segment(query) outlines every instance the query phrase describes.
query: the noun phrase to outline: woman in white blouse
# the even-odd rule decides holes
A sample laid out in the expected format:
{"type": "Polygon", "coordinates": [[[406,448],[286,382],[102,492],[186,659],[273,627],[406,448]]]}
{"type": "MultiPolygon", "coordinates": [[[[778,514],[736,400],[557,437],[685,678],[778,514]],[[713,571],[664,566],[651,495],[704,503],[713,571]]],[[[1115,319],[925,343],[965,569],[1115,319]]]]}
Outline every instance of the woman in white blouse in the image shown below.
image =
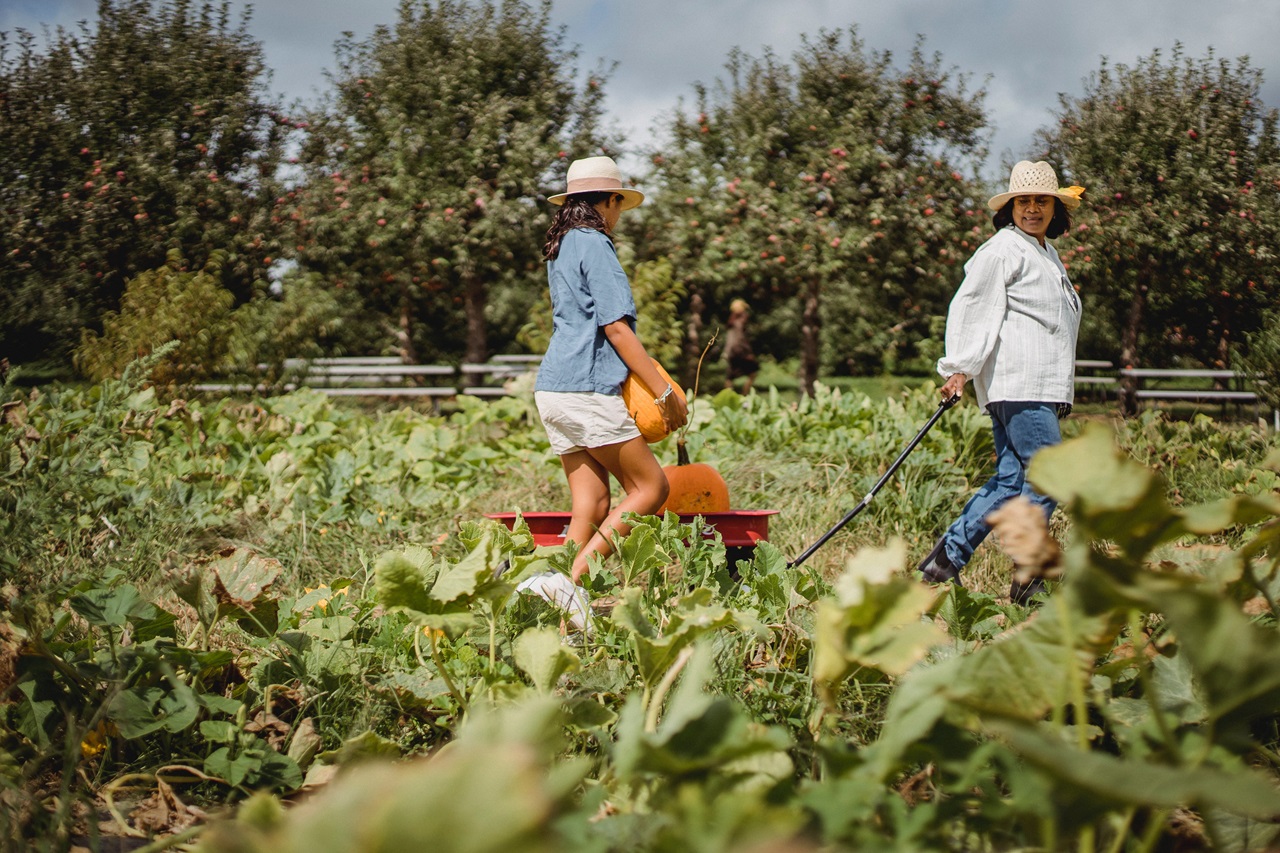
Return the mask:
{"type": "MultiPolygon", "coordinates": [[[[965,266],[965,276],[949,307],[945,339],[946,352],[936,367],[945,380],[940,392],[944,399],[960,395],[971,378],[979,405],[991,415],[998,470],[973,496],[918,568],[927,581],[960,583],[959,573],[991,530],[985,517],[1009,499],[1021,493],[1051,516],[1056,503],[1033,490],[1024,477],[1033,453],[1061,441],[1058,419],[1070,412],[1073,399],[1075,351],[1082,305],[1054,248],[1048,241],[1070,230],[1069,210],[1079,206],[1082,187],[1059,188],[1056,173],[1049,163],[1021,161],[1012,168],[1008,190],[988,201],[997,233],[977,249],[965,266]]],[[[1025,587],[1015,583],[1010,597],[1023,604],[1043,588],[1039,581],[1025,587]]]]}

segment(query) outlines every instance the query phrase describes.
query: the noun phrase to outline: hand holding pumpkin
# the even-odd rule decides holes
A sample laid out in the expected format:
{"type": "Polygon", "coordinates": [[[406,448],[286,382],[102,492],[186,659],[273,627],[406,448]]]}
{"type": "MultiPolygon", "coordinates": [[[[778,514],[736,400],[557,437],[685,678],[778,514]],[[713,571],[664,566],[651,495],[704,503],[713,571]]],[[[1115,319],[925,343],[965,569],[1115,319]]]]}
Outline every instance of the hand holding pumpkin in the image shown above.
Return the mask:
{"type": "Polygon", "coordinates": [[[684,392],[657,360],[649,359],[665,384],[659,385],[657,391],[647,386],[633,370],[623,385],[622,394],[624,402],[646,441],[652,443],[660,441],[687,421],[687,405],[684,392]]]}
{"type": "MultiPolygon", "coordinates": [[[[688,416],[687,402],[683,394],[671,393],[666,393],[664,398],[655,399],[658,411],[666,425],[669,432],[680,428],[687,422],[688,416]]],[[[668,386],[673,390],[675,385],[668,386]]]]}

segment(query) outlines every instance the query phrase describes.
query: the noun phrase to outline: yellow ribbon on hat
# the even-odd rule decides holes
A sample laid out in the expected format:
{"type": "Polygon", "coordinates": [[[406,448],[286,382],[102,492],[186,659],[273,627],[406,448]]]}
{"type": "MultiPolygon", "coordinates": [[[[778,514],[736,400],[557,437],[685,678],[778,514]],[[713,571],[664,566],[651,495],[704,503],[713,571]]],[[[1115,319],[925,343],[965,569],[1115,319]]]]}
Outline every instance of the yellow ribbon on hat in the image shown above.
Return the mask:
{"type": "Polygon", "coordinates": [[[1074,185],[1069,187],[1061,188],[1057,191],[1064,195],[1068,195],[1078,200],[1085,191],[1084,187],[1074,185]]]}

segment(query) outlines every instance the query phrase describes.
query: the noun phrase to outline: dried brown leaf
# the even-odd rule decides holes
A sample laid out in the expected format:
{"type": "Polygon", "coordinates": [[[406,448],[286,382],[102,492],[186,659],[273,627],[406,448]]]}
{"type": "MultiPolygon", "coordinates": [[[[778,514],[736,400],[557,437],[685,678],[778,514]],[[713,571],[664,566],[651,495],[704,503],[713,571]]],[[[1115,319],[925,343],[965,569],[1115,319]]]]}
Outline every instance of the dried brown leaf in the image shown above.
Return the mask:
{"type": "Polygon", "coordinates": [[[1015,563],[1014,582],[1026,584],[1037,578],[1055,579],[1061,576],[1061,548],[1050,534],[1043,511],[1023,496],[1016,496],[988,515],[986,519],[993,529],[1001,546],[1015,563]]]}
{"type": "Polygon", "coordinates": [[[129,813],[133,825],[149,835],[170,834],[182,831],[207,818],[207,814],[199,808],[186,805],[176,794],[171,786],[158,778],[156,790],[129,813]]]}
{"type": "Polygon", "coordinates": [[[223,549],[215,559],[205,569],[214,575],[213,593],[220,605],[230,605],[251,613],[256,602],[265,594],[283,569],[278,560],[262,557],[250,549],[236,547],[223,549]]]}

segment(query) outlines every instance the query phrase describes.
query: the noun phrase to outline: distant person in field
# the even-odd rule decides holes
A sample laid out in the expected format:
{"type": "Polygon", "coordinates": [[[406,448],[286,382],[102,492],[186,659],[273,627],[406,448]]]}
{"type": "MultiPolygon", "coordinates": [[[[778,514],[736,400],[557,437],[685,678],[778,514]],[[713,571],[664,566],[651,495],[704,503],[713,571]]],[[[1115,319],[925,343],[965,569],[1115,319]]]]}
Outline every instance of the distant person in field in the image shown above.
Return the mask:
{"type": "Polygon", "coordinates": [[[566,191],[547,199],[559,207],[548,230],[544,247],[553,313],[553,332],[535,384],[535,401],[553,452],[560,457],[571,493],[571,519],[565,536],[580,546],[571,571],[575,584],[588,569],[590,557],[610,555],[612,535],[626,536],[631,528],[621,520],[623,513],[654,514],[666,499],[669,489],[665,473],[624,404],[621,392],[630,370],[650,391],[669,430],[686,423],[687,405],[658,371],[634,330],[637,312],[628,280],[616,254],[612,233],[623,211],[639,206],[644,194],[623,186],[619,168],[610,157],[598,156],[573,161],[568,168],[566,191]],[[611,508],[610,475],[621,483],[626,496],[611,508]]]}
{"type": "MultiPolygon", "coordinates": [[[[959,574],[991,531],[987,516],[1011,498],[1021,494],[1043,509],[1047,521],[1055,509],[1055,501],[1036,492],[1026,481],[1027,465],[1038,450],[1061,442],[1058,420],[1069,414],[1073,400],[1075,352],[1082,304],[1050,240],[1070,230],[1069,211],[1078,207],[1083,187],[1059,188],[1056,173],[1049,163],[1021,161],[1012,168],[1008,190],[988,200],[997,233],[978,248],[965,266],[965,276],[950,305],[945,332],[945,353],[936,366],[945,381],[939,392],[945,400],[960,395],[971,378],[978,403],[991,417],[996,455],[996,473],[974,494],[917,569],[927,581],[961,583],[959,574]]],[[[1016,603],[1025,604],[1044,587],[1039,579],[1027,585],[1014,583],[1009,594],[1016,603]]]]}
{"type": "Polygon", "coordinates": [[[746,328],[750,315],[749,306],[745,300],[738,298],[731,302],[722,359],[726,362],[726,373],[725,388],[734,388],[737,380],[745,377],[741,393],[746,394],[750,392],[759,369],[758,360],[754,354],[746,328]]]}

